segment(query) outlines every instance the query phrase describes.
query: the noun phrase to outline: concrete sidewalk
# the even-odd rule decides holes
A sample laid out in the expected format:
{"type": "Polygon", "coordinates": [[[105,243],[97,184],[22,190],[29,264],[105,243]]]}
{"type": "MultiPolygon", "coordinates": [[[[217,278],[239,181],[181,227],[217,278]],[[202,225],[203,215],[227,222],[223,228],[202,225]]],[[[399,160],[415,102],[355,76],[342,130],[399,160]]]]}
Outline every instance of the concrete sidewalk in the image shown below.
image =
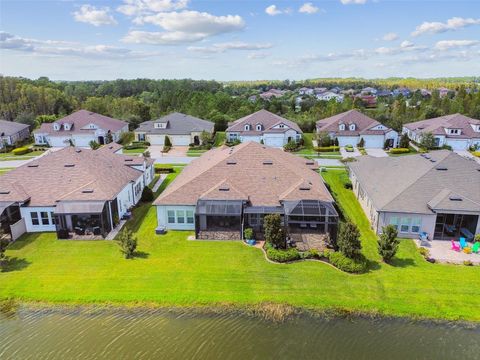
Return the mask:
{"type": "Polygon", "coordinates": [[[344,147],[341,147],[340,150],[340,152],[342,156],[342,158],[353,157],[357,157],[361,156],[361,154],[356,146],[352,149],[355,151],[351,152],[347,152],[344,147]]]}

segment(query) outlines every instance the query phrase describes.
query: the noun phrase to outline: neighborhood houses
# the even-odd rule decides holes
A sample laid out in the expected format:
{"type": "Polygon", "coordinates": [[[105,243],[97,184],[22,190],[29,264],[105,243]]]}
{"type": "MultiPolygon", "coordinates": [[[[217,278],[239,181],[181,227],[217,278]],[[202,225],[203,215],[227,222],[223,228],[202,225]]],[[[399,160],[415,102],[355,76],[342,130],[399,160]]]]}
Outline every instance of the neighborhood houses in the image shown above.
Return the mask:
{"type": "Polygon", "coordinates": [[[155,120],[148,121],[141,123],[135,131],[135,138],[139,141],[145,141],[153,145],[164,145],[166,136],[169,136],[172,146],[187,146],[191,144],[200,145],[201,141],[201,133],[206,132],[213,136],[214,128],[214,123],[212,122],[181,113],[175,112],[155,120]]]}
{"type": "Polygon", "coordinates": [[[373,228],[376,233],[380,233],[385,225],[393,225],[401,238],[418,238],[423,232],[429,240],[449,240],[462,238],[473,242],[475,234],[480,233],[480,164],[447,150],[439,150],[428,154],[381,158],[363,157],[348,165],[354,192],[373,228]]]}
{"type": "Polygon", "coordinates": [[[334,200],[317,171],[319,166],[313,161],[292,155],[281,150],[262,145],[256,142],[247,142],[231,147],[224,146],[210,151],[188,165],[175,180],[154,202],[157,209],[158,230],[185,230],[194,231],[197,239],[243,239],[244,229],[252,228],[257,239],[263,238],[264,226],[264,217],[269,214],[279,214],[285,227],[292,233],[299,232],[309,232],[336,235],[338,220],[338,214],[334,206],[334,200]]]}
{"type": "Polygon", "coordinates": [[[5,120],[0,120],[0,149],[6,146],[12,146],[21,141],[28,139],[30,136],[30,132],[29,125],[5,120]]]}
{"type": "Polygon", "coordinates": [[[454,150],[467,150],[472,147],[480,148],[480,121],[457,113],[458,114],[449,115],[410,123],[403,125],[402,133],[407,134],[410,139],[418,143],[422,142],[422,137],[427,133],[433,134],[435,141],[435,146],[438,147],[448,146],[454,150]]]}
{"type": "Polygon", "coordinates": [[[252,141],[264,144],[268,146],[280,148],[290,142],[297,142],[301,140],[303,132],[298,125],[294,122],[281,117],[266,110],[260,110],[256,112],[239,119],[230,124],[226,130],[226,137],[229,142],[239,141],[244,142],[252,141]]]}
{"type": "Polygon", "coordinates": [[[153,181],[153,160],[141,157],[118,154],[122,147],[117,144],[108,144],[97,150],[85,149],[70,146],[50,153],[17,168],[0,177],[0,211],[2,229],[15,240],[24,233],[45,232],[56,232],[57,239],[100,239],[107,238],[109,234],[129,212],[132,207],[139,202],[144,188],[153,181]]]}
{"type": "Polygon", "coordinates": [[[36,145],[46,145],[52,147],[65,147],[69,146],[84,147],[89,147],[91,142],[95,142],[101,145],[111,142],[115,142],[119,141],[122,133],[128,132],[128,123],[120,120],[85,110],[80,110],[51,123],[43,123],[38,129],[33,132],[36,145]]]}
{"type": "Polygon", "coordinates": [[[317,133],[323,132],[327,132],[332,139],[337,139],[339,146],[357,146],[363,138],[364,148],[392,148],[397,146],[398,140],[398,133],[373,119],[356,110],[352,110],[324,119],[317,121],[316,125],[317,133]]]}

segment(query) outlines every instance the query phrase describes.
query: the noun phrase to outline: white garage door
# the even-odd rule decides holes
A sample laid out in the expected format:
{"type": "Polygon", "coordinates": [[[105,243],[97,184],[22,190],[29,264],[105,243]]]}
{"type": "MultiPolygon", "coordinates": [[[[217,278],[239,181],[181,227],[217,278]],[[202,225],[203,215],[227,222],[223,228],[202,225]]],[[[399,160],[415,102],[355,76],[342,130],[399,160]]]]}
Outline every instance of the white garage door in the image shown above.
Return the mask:
{"type": "Polygon", "coordinates": [[[190,136],[186,135],[174,135],[176,136],[171,136],[170,139],[172,143],[173,146],[188,146],[190,143],[190,136]]]}
{"type": "Polygon", "coordinates": [[[365,148],[383,148],[384,144],[384,141],[383,136],[371,136],[367,137],[364,137],[365,144],[365,148]]]}
{"type": "Polygon", "coordinates": [[[150,142],[151,145],[163,145],[164,143],[164,135],[148,135],[147,137],[147,141],[150,142]]]}
{"type": "Polygon", "coordinates": [[[447,141],[447,145],[451,146],[453,150],[466,150],[467,148],[467,141],[465,140],[452,140],[448,139],[447,141]]]}
{"type": "Polygon", "coordinates": [[[264,140],[265,145],[272,147],[276,147],[278,148],[283,147],[284,143],[284,139],[280,137],[265,137],[264,140]]]}
{"type": "Polygon", "coordinates": [[[339,146],[343,147],[347,145],[357,146],[358,141],[359,141],[358,137],[340,136],[338,138],[339,146]]]}

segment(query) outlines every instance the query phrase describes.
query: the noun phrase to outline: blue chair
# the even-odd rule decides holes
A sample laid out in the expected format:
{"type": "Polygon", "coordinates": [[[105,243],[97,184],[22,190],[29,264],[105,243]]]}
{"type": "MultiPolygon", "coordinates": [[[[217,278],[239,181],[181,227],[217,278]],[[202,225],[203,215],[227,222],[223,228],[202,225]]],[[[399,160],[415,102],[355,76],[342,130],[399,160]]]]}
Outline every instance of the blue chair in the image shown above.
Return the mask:
{"type": "Polygon", "coordinates": [[[459,238],[460,244],[461,249],[463,249],[468,246],[468,245],[465,238],[463,237],[461,237],[459,238]]]}

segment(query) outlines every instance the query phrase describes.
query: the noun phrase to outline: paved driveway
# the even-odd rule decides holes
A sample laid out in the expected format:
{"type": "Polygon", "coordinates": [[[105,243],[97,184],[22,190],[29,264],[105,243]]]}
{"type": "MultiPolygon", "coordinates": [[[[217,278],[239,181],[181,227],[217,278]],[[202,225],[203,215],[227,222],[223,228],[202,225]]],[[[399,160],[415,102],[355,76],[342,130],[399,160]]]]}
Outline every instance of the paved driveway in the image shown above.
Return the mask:
{"type": "Polygon", "coordinates": [[[170,151],[166,154],[162,154],[163,145],[153,145],[148,148],[149,153],[150,151],[151,158],[155,159],[165,157],[165,156],[172,157],[187,157],[188,146],[176,146],[172,147],[170,151]]]}
{"type": "Polygon", "coordinates": [[[196,159],[196,157],[176,157],[168,156],[164,156],[159,158],[154,159],[156,164],[187,164],[196,159]]]}
{"type": "Polygon", "coordinates": [[[477,157],[472,154],[468,151],[464,150],[455,150],[456,153],[463,157],[475,160],[476,162],[480,163],[480,158],[477,157]]]}
{"type": "Polygon", "coordinates": [[[388,155],[383,149],[377,148],[372,148],[370,149],[365,149],[368,155],[372,156],[373,157],[388,157],[388,155]]]}
{"type": "Polygon", "coordinates": [[[354,147],[354,151],[352,152],[347,152],[344,147],[341,147],[340,150],[340,152],[342,156],[342,158],[353,157],[357,157],[361,156],[361,154],[358,149],[359,148],[354,147]]]}
{"type": "Polygon", "coordinates": [[[320,166],[344,166],[343,162],[342,164],[338,159],[327,159],[321,158],[319,159],[315,159],[319,165],[320,166]]]}

